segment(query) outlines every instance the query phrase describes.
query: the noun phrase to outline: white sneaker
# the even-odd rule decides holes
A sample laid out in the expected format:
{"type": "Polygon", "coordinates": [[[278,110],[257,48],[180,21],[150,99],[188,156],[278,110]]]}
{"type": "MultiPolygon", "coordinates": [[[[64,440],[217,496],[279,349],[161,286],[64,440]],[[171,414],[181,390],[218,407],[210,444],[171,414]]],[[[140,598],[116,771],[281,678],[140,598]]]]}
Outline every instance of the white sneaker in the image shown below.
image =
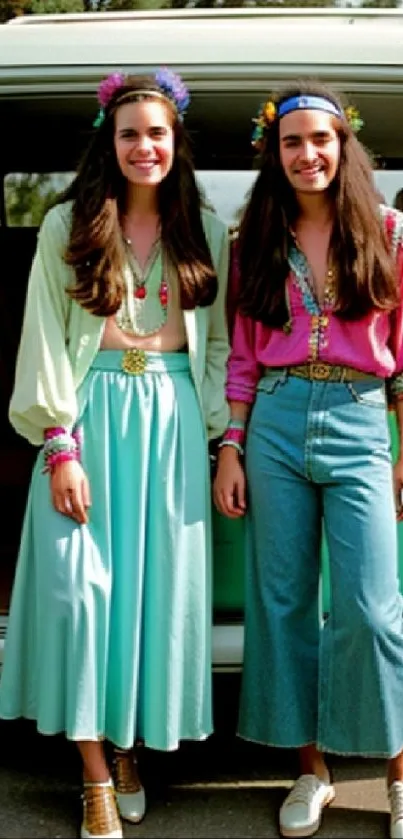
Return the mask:
{"type": "Polygon", "coordinates": [[[323,808],[335,798],[335,791],[333,785],[320,779],[315,774],[303,774],[297,780],[294,786],[280,808],[279,818],[281,834],[285,837],[308,837],[315,833],[320,825],[323,808]]]}
{"type": "Polygon", "coordinates": [[[388,796],[390,803],[391,812],[390,821],[390,839],[403,839],[403,781],[395,781],[388,787],[388,796]]]}

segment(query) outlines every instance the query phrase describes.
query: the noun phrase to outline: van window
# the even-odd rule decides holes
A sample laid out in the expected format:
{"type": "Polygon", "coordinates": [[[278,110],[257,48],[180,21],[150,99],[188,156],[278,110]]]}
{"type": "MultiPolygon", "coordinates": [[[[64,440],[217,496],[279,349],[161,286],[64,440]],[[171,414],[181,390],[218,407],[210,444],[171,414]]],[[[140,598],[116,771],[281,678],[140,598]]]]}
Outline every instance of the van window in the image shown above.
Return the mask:
{"type": "MultiPolygon", "coordinates": [[[[7,226],[18,227],[38,227],[47,209],[55,199],[69,184],[74,176],[73,172],[51,173],[10,173],[5,178],[5,206],[7,226]]],[[[244,170],[198,170],[197,179],[207,204],[212,207],[225,222],[231,227],[237,224],[241,213],[256,176],[256,171],[244,170]]],[[[388,170],[378,169],[374,174],[376,184],[386,203],[392,206],[395,195],[403,186],[403,169],[388,170]]]]}
{"type": "Polygon", "coordinates": [[[65,189],[72,179],[73,173],[64,172],[60,173],[26,173],[20,172],[7,174],[4,181],[5,217],[6,225],[12,227],[38,227],[41,222],[46,211],[61,191],[65,189]]]}

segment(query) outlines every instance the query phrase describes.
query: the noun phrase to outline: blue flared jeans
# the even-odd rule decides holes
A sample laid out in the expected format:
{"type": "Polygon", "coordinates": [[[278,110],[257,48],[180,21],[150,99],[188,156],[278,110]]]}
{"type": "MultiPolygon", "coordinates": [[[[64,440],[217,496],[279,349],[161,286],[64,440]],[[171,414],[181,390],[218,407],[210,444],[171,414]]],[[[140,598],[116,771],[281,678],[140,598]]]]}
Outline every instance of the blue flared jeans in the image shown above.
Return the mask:
{"type": "Polygon", "coordinates": [[[349,383],[318,382],[291,377],[286,371],[272,371],[261,379],[249,424],[246,451],[248,493],[245,628],[245,647],[238,734],[246,739],[281,747],[299,747],[312,743],[325,751],[348,755],[393,757],[403,749],[403,639],[402,600],[399,590],[396,519],[393,488],[390,438],[384,382],[376,379],[349,383]],[[321,547],[325,533],[329,557],[330,591],[329,613],[323,620],[321,606],[321,547]]]}

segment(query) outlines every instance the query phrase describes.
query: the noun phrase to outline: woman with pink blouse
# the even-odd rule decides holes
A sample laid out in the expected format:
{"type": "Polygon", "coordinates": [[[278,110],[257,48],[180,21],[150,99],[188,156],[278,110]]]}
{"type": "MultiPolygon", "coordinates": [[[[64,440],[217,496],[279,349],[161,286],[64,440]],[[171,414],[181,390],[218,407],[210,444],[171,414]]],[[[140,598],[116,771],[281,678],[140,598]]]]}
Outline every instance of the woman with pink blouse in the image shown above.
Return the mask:
{"type": "Polygon", "coordinates": [[[354,133],[362,123],[355,108],[345,108],[331,90],[313,82],[297,85],[264,104],[255,122],[254,143],[260,153],[260,170],[243,215],[236,249],[241,281],[226,386],[232,416],[220,446],[214,493],[217,509],[231,518],[247,515],[245,648],[238,734],[247,740],[299,751],[300,775],[280,809],[280,833],[287,837],[311,836],[320,826],[323,808],[333,800],[335,792],[323,753],[388,758],[387,784],[391,808],[390,837],[403,838],[403,640],[402,599],[399,591],[396,517],[402,520],[403,450],[392,468],[387,402],[395,407],[400,436],[403,441],[403,312],[401,288],[403,277],[403,215],[379,204],[369,159],[354,133]],[[329,551],[331,603],[325,622],[320,615],[320,559],[323,528],[329,551]]]}

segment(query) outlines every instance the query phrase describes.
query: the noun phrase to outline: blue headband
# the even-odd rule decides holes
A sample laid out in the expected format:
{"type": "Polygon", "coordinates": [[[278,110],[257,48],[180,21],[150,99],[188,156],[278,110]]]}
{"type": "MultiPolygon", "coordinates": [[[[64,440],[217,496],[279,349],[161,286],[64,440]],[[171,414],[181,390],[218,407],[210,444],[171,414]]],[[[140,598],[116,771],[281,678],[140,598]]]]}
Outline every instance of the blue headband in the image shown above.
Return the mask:
{"type": "Polygon", "coordinates": [[[343,119],[343,113],[336,104],[322,96],[306,95],[308,96],[301,95],[290,97],[282,101],[278,107],[277,114],[279,119],[289,113],[298,110],[320,110],[334,115],[339,118],[343,119]]]}

